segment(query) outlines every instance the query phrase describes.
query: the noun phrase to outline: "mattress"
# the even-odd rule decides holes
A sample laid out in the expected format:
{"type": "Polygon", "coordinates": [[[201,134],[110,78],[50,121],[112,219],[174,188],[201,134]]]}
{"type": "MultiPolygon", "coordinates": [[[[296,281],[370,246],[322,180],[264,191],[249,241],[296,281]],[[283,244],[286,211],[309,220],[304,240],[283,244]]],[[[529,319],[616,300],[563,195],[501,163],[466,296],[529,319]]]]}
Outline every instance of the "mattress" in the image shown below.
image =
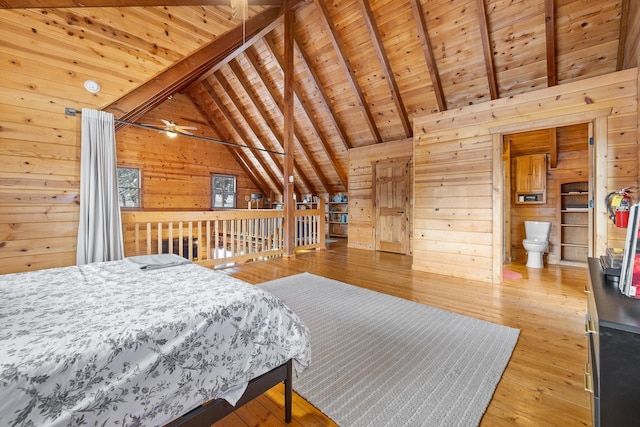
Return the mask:
{"type": "Polygon", "coordinates": [[[242,394],[248,381],[292,359],[297,373],[305,369],[310,359],[309,332],[301,319],[276,297],[259,288],[219,272],[189,263],[172,254],[152,259],[137,258],[0,276],[0,426],[38,426],[97,425],[144,426],[163,425],[202,403],[223,397],[233,405],[242,394]]]}

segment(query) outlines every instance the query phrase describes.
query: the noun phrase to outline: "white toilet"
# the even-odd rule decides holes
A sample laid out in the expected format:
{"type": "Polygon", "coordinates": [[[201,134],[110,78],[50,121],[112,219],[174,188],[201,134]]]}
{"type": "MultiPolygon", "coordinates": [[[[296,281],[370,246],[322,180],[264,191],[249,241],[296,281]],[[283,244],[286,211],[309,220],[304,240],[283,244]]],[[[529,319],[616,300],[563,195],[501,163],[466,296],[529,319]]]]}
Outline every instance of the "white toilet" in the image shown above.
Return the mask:
{"type": "Polygon", "coordinates": [[[523,245],[528,254],[526,266],[533,268],[544,268],[543,258],[542,260],[543,253],[548,251],[548,242],[551,226],[551,222],[533,221],[525,221],[525,238],[523,241],[523,245]]]}

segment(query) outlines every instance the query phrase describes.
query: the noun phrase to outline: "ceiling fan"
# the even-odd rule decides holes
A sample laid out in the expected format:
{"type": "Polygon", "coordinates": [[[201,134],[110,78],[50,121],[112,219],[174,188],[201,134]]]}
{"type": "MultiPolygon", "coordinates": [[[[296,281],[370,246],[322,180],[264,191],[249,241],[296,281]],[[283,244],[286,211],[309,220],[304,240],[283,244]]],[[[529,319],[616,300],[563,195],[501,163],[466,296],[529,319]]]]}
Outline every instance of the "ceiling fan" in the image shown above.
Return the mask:
{"type": "Polygon", "coordinates": [[[173,95],[168,97],[171,103],[171,120],[160,119],[164,124],[160,133],[164,133],[168,136],[172,138],[176,137],[180,133],[190,135],[194,134],[188,131],[193,130],[197,130],[197,127],[189,126],[184,126],[178,125],[174,122],[173,117],[173,95]]]}
{"type": "Polygon", "coordinates": [[[168,136],[173,138],[179,133],[190,135],[194,135],[188,130],[197,130],[197,127],[189,126],[181,126],[176,124],[173,120],[169,121],[162,119],[160,120],[165,124],[164,129],[159,132],[164,133],[168,136]]]}

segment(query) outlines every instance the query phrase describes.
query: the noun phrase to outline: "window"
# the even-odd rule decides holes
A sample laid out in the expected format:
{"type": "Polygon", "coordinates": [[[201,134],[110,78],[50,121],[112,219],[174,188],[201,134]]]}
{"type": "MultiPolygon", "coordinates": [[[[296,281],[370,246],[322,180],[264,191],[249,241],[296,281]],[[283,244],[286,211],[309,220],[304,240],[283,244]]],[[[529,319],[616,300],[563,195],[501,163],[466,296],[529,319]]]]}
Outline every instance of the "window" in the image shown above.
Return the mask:
{"type": "Polygon", "coordinates": [[[140,170],[136,168],[126,168],[118,167],[117,169],[119,204],[120,207],[129,208],[136,208],[140,207],[140,170]]]}
{"type": "Polygon", "coordinates": [[[212,175],[212,201],[211,206],[214,208],[236,208],[236,177],[228,175],[212,175]]]}

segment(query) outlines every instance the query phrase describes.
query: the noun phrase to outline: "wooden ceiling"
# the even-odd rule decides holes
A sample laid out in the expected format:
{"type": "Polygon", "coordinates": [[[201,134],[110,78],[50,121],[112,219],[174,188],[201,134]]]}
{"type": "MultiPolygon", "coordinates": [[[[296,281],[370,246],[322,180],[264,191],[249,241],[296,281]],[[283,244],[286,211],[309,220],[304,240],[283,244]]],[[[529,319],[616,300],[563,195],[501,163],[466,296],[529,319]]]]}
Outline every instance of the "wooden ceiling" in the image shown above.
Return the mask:
{"type": "Polygon", "coordinates": [[[114,1],[84,0],[0,0],[0,31],[5,55],[34,59],[50,70],[23,70],[33,85],[50,85],[58,91],[56,102],[75,102],[70,107],[88,106],[113,112],[117,118],[145,123],[172,94],[189,98],[202,117],[176,117],[178,124],[199,126],[198,134],[269,151],[241,150],[228,146],[261,190],[282,194],[283,156],[273,153],[283,151],[284,28],[282,18],[285,9],[295,10],[294,97],[294,171],[299,193],[328,194],[347,190],[348,149],[413,137],[412,122],[415,117],[501,98],[637,66],[636,46],[627,45],[626,40],[638,40],[637,3],[627,0],[250,0],[248,20],[233,18],[229,0],[136,0],[114,1]],[[102,85],[100,94],[90,95],[78,83],[90,78],[102,85]]]}

